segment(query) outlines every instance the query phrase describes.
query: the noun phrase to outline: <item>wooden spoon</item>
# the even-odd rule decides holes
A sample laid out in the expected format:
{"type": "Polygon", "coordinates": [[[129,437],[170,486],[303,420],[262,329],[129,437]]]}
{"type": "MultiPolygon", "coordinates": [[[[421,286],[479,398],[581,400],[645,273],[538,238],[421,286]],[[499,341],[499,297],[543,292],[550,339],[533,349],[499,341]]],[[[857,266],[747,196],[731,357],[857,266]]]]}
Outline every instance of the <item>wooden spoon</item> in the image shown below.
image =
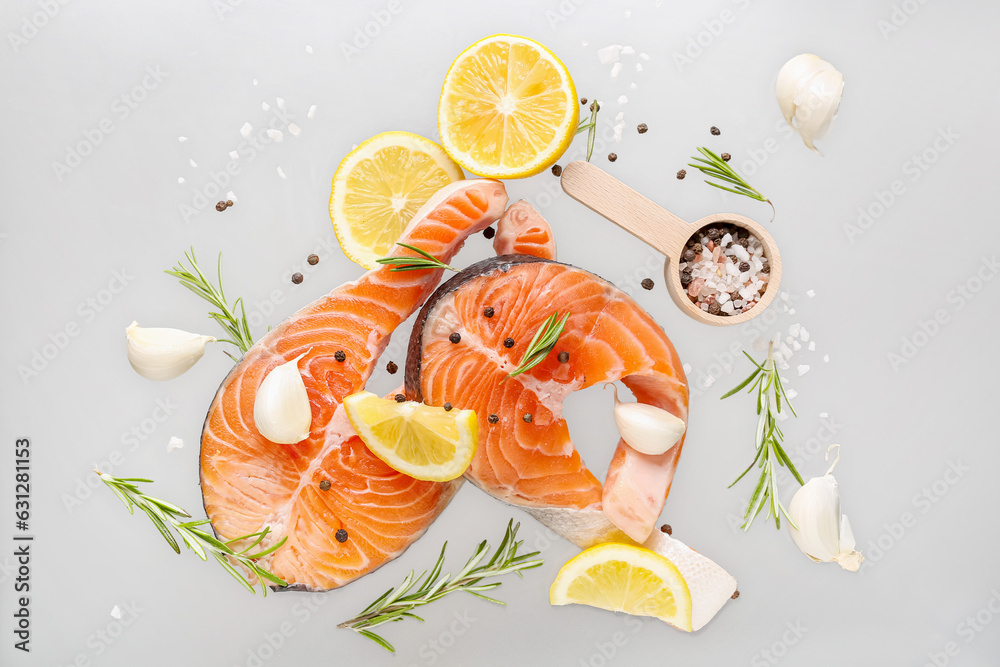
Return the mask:
{"type": "Polygon", "coordinates": [[[594,165],[584,161],[575,161],[563,168],[561,179],[562,189],[573,198],[645,242],[666,256],[664,274],[669,294],[677,306],[691,318],[715,326],[735,325],[747,321],[764,311],[778,292],[781,276],[781,260],[776,243],[769,233],[757,222],[737,214],[718,214],[710,215],[690,224],[661,207],[594,165]],[[695,232],[710,224],[732,224],[743,228],[761,241],[765,256],[770,262],[770,278],[758,303],[748,311],[731,315],[711,315],[693,303],[680,283],[680,272],[677,267],[686,243],[695,232]]]}

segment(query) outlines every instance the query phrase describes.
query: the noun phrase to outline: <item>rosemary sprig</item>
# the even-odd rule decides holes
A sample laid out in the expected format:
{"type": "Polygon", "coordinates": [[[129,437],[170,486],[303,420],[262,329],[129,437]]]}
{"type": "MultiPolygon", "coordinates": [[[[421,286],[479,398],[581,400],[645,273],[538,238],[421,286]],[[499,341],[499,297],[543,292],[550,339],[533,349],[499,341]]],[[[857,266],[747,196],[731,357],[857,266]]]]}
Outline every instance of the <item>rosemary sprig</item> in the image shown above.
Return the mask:
{"type": "Polygon", "coordinates": [[[544,321],[531,341],[516,369],[509,373],[507,377],[513,377],[525,372],[542,362],[545,358],[554,348],[561,334],[570,315],[569,311],[559,320],[559,312],[557,311],[544,321]]]}
{"type": "Polygon", "coordinates": [[[388,257],[377,259],[376,262],[385,265],[391,265],[390,271],[404,271],[441,268],[453,271],[458,270],[440,261],[425,251],[414,246],[402,243],[396,243],[398,245],[411,250],[422,256],[422,257],[405,256],[401,257],[388,257]]]}
{"type": "Polygon", "coordinates": [[[503,539],[493,555],[485,565],[479,565],[491,549],[485,540],[480,543],[463,569],[453,577],[449,574],[441,575],[447,542],[443,546],[438,560],[429,573],[425,571],[415,579],[413,570],[397,588],[390,589],[362,611],[358,616],[339,624],[337,628],[348,628],[369,639],[391,652],[395,652],[394,646],[370,629],[386,623],[400,621],[406,618],[423,619],[413,613],[414,609],[440,599],[453,592],[463,591],[493,603],[505,605],[502,601],[486,596],[483,592],[500,586],[502,582],[480,583],[486,578],[515,573],[522,577],[521,571],[538,567],[544,562],[540,559],[533,559],[537,551],[519,555],[518,550],[524,541],[515,540],[520,523],[515,525],[512,520],[508,523],[503,539]]]}
{"type": "Polygon", "coordinates": [[[748,353],[744,353],[754,366],[752,374],[730,391],[723,395],[722,399],[728,398],[749,385],[748,394],[757,389],[757,407],[758,421],[755,433],[756,456],[750,466],[739,475],[729,488],[735,485],[755,466],[761,469],[760,476],[745,513],[741,528],[746,532],[766,504],[768,508],[765,519],[774,516],[776,528],[780,529],[780,514],[784,514],[791,524],[796,527],[778,496],[775,463],[788,469],[801,486],[804,482],[782,447],[783,434],[777,423],[777,416],[781,414],[783,403],[795,415],[784,389],[773,357],[773,341],[769,346],[768,355],[763,364],[759,364],[748,353]]]}
{"type": "Polygon", "coordinates": [[[192,521],[188,512],[172,504],[146,494],[139,489],[138,483],[153,483],[152,480],[141,478],[117,478],[95,470],[102,480],[124,503],[131,515],[137,507],[147,515],[160,533],[176,553],[180,553],[178,542],[169,529],[168,525],[180,536],[186,546],[205,562],[210,553],[221,566],[250,592],[255,594],[255,585],[233,566],[233,561],[244,566],[255,575],[266,598],[267,592],[266,580],[281,586],[288,586],[285,581],[257,564],[257,560],[274,552],[286,542],[287,536],[269,547],[254,553],[248,553],[260,544],[269,534],[270,528],[265,528],[258,532],[222,541],[199,527],[209,523],[209,519],[192,521]],[[237,552],[231,545],[246,540],[253,540],[248,546],[237,552]]]}
{"type": "Polygon", "coordinates": [[[588,132],[586,160],[589,162],[593,153],[597,127],[596,121],[598,112],[600,108],[599,102],[595,99],[590,108],[592,112],[588,121],[579,123],[576,133],[577,135],[584,131],[588,132]]]}
{"type": "Polygon", "coordinates": [[[699,146],[697,150],[705,157],[691,157],[700,164],[689,163],[688,165],[702,172],[706,177],[705,182],[709,185],[726,191],[745,196],[758,201],[768,203],[772,209],[772,222],[774,217],[775,210],[771,201],[755,189],[726,162],[719,156],[707,148],[699,146]],[[709,180],[707,178],[714,178],[733,187],[729,187],[709,180]]]}
{"type": "Polygon", "coordinates": [[[234,345],[245,354],[253,344],[252,336],[250,332],[242,298],[237,298],[230,307],[224,293],[222,275],[222,255],[220,251],[218,262],[218,287],[214,286],[206,277],[199,267],[192,248],[184,254],[191,268],[187,268],[182,261],[176,266],[164,271],[169,275],[176,277],[183,286],[218,309],[218,313],[214,311],[209,312],[209,317],[213,319],[225,330],[229,337],[219,341],[234,345]],[[242,315],[238,318],[236,313],[238,307],[242,315]]]}

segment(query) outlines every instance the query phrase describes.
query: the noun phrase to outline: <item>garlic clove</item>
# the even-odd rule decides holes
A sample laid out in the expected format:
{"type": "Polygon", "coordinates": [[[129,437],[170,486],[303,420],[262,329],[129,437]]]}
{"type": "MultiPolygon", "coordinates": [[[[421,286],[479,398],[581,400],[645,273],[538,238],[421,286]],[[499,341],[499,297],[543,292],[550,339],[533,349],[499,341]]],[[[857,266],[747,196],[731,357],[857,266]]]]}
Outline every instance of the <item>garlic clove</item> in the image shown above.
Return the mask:
{"type": "Polygon", "coordinates": [[[254,422],[261,435],[273,442],[283,444],[295,444],[308,437],[311,425],[311,407],[305,385],[297,364],[307,353],[303,353],[294,359],[272,369],[263,380],[256,393],[254,401],[254,422]]]}
{"type": "Polygon", "coordinates": [[[814,142],[826,136],[838,112],[844,86],[844,76],[828,62],[812,54],[802,54],[789,60],[780,70],[776,84],[776,97],[784,118],[802,138],[807,147],[821,155],[814,142]]]}
{"type": "Polygon", "coordinates": [[[795,525],[790,527],[792,538],[801,551],[815,560],[825,562],[830,561],[839,553],[840,535],[840,501],[837,483],[831,474],[809,480],[795,493],[789,506],[789,516],[795,525]]]}
{"type": "Polygon", "coordinates": [[[619,400],[616,387],[612,384],[615,394],[614,418],[620,434],[625,443],[640,453],[652,455],[663,454],[674,446],[681,438],[686,430],[685,422],[671,413],[655,406],[634,402],[625,403],[619,400]]]}
{"type": "Polygon", "coordinates": [[[133,369],[141,375],[151,380],[164,381],[177,377],[192,367],[203,356],[206,343],[217,341],[214,337],[189,333],[178,329],[141,327],[134,321],[126,328],[128,360],[133,369]]]}

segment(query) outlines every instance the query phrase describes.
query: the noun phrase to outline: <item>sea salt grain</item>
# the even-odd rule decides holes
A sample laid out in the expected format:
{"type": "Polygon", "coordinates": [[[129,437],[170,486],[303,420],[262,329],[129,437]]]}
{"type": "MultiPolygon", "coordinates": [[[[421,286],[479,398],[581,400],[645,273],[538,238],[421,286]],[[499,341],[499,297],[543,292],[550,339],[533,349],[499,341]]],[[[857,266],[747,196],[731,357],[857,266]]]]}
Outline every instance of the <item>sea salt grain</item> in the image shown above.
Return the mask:
{"type": "Polygon", "coordinates": [[[241,128],[240,133],[244,138],[248,138],[253,130],[253,126],[249,122],[245,122],[241,128]]]}
{"type": "Polygon", "coordinates": [[[267,111],[270,109],[270,105],[266,101],[262,101],[261,103],[261,107],[262,111],[267,111]]]}
{"type": "Polygon", "coordinates": [[[238,159],[239,158],[239,154],[238,152],[234,150],[229,152],[229,157],[234,160],[238,159]]]}
{"type": "Polygon", "coordinates": [[[288,130],[293,136],[297,136],[301,133],[301,129],[296,123],[290,123],[288,126],[288,130]]]}
{"type": "Polygon", "coordinates": [[[186,180],[182,177],[178,177],[177,181],[179,185],[180,184],[183,184],[185,181],[186,180]]]}
{"type": "Polygon", "coordinates": [[[182,439],[173,435],[169,440],[169,441],[165,450],[169,453],[182,448],[184,444],[182,439]]]}
{"type": "Polygon", "coordinates": [[[285,173],[282,168],[279,166],[275,168],[278,174],[282,179],[286,179],[287,177],[285,173]]]}
{"type": "Polygon", "coordinates": [[[116,619],[122,619],[122,614],[121,610],[118,605],[115,605],[110,612],[111,616],[116,619]]]}
{"type": "Polygon", "coordinates": [[[612,67],[610,73],[611,78],[617,78],[622,70],[623,66],[621,62],[616,62],[612,67]]]}
{"type": "Polygon", "coordinates": [[[634,55],[635,53],[634,48],[631,46],[625,45],[627,46],[622,47],[621,52],[622,55],[634,55]]]}
{"type": "Polygon", "coordinates": [[[597,52],[598,59],[601,64],[607,64],[619,61],[622,50],[622,45],[610,45],[600,49],[597,52]]]}
{"type": "Polygon", "coordinates": [[[182,143],[188,141],[187,137],[182,136],[178,136],[178,141],[182,143]]]}
{"type": "Polygon", "coordinates": [[[307,117],[311,119],[313,118],[317,107],[316,105],[311,105],[307,113],[307,117]]]}
{"type": "Polygon", "coordinates": [[[271,139],[276,142],[283,142],[283,134],[280,130],[269,128],[266,131],[267,136],[271,139]]]}
{"type": "Polygon", "coordinates": [[[193,168],[197,168],[197,163],[192,159],[190,159],[189,162],[191,167],[193,168]]]}
{"type": "Polygon", "coordinates": [[[313,54],[313,47],[310,45],[306,45],[305,48],[306,53],[309,54],[313,54]]]}
{"type": "Polygon", "coordinates": [[[622,105],[628,103],[628,98],[626,95],[622,95],[618,98],[617,102],[622,105]]]}
{"type": "Polygon", "coordinates": [[[805,364],[797,366],[798,376],[802,376],[809,372],[811,366],[807,365],[803,365],[805,364]]]}

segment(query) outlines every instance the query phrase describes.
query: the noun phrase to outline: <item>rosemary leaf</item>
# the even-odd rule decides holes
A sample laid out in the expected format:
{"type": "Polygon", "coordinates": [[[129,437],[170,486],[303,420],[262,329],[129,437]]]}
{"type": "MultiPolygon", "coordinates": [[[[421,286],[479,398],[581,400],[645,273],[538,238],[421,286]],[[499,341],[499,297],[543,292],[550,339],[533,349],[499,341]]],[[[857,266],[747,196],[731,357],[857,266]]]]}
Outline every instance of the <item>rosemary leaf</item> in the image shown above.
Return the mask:
{"type": "Polygon", "coordinates": [[[184,254],[191,268],[186,267],[182,261],[176,266],[164,271],[169,275],[176,277],[184,287],[216,308],[219,312],[211,311],[208,316],[220,325],[229,337],[218,341],[233,345],[245,354],[253,344],[242,298],[238,298],[230,307],[224,293],[222,277],[222,253],[219,254],[218,265],[218,288],[205,277],[198,264],[192,248],[184,254]],[[239,318],[236,314],[237,308],[241,313],[239,318]]]}
{"type": "Polygon", "coordinates": [[[481,542],[459,574],[454,577],[441,573],[444,561],[446,544],[442,549],[438,559],[428,575],[415,578],[413,570],[397,588],[388,590],[356,617],[341,623],[336,627],[350,629],[371,640],[390,652],[395,652],[394,646],[370,629],[377,626],[410,618],[422,619],[412,612],[416,608],[443,598],[453,592],[462,591],[496,604],[506,604],[501,601],[482,595],[480,591],[496,588],[503,582],[479,583],[484,579],[538,567],[544,562],[540,559],[532,559],[540,553],[517,554],[523,542],[515,539],[520,525],[510,520],[507,525],[504,538],[490,560],[484,565],[480,565],[490,550],[487,541],[481,542]]]}
{"type": "Polygon", "coordinates": [[[417,247],[408,244],[400,243],[395,244],[418,253],[421,257],[404,256],[394,257],[386,257],[375,260],[377,263],[391,266],[390,271],[396,272],[401,271],[419,270],[428,269],[435,269],[439,268],[454,271],[458,270],[440,261],[425,251],[417,247]]]}
{"type": "Polygon", "coordinates": [[[744,514],[743,530],[747,531],[766,505],[768,509],[766,518],[773,516],[776,527],[780,529],[780,515],[784,514],[793,525],[778,495],[775,463],[788,469],[800,485],[804,482],[782,446],[783,434],[777,423],[778,415],[782,413],[782,398],[784,398],[784,406],[794,413],[782,386],[780,377],[774,361],[773,342],[769,347],[767,359],[760,364],[744,351],[745,356],[752,362],[755,368],[749,376],[733,389],[722,396],[723,399],[730,397],[752,383],[750,391],[757,391],[756,404],[758,419],[754,434],[755,456],[751,464],[730,484],[730,488],[740,481],[755,467],[759,467],[761,472],[744,514]]]}
{"type": "Polygon", "coordinates": [[[250,581],[234,566],[233,562],[240,564],[255,575],[265,597],[268,591],[263,579],[283,587],[289,585],[284,580],[261,567],[257,562],[258,558],[270,554],[285,543],[287,536],[265,550],[252,554],[245,553],[259,544],[270,533],[270,527],[258,532],[222,541],[196,527],[210,523],[206,520],[191,520],[191,515],[179,507],[143,493],[135,482],[153,483],[149,480],[136,478],[117,478],[95,470],[103,482],[120,498],[125,500],[131,514],[133,505],[148,515],[154,525],[175,552],[180,553],[179,546],[167,524],[181,537],[185,545],[204,561],[210,553],[222,567],[252,593],[255,593],[255,584],[250,581]],[[229,545],[233,543],[257,538],[247,549],[236,553],[229,545]]]}
{"type": "Polygon", "coordinates": [[[543,361],[554,348],[563,330],[570,315],[569,311],[559,320],[559,312],[557,311],[544,321],[529,344],[519,364],[507,377],[514,377],[531,369],[543,361]]]}
{"type": "Polygon", "coordinates": [[[719,156],[707,148],[703,147],[696,148],[703,157],[695,156],[691,158],[694,162],[687,165],[699,170],[706,178],[705,183],[713,187],[769,204],[772,209],[772,222],[774,217],[774,206],[770,200],[754,188],[725,161],[719,156]],[[731,188],[709,180],[709,177],[736,186],[731,188]]]}

